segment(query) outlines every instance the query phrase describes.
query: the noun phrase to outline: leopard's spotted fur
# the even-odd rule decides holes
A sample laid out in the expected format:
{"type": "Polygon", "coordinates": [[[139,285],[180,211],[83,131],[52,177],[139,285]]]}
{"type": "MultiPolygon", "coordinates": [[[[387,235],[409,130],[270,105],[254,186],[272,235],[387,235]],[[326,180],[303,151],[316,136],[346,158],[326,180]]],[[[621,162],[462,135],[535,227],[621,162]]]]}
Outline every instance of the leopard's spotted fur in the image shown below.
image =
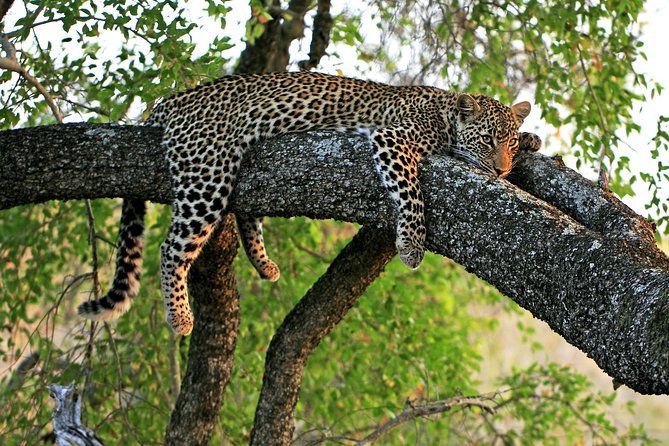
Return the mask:
{"type": "MultiPolygon", "coordinates": [[[[148,123],[164,127],[163,143],[169,162],[174,190],[173,218],[168,237],[161,247],[161,282],[168,322],[175,331],[182,334],[189,334],[194,324],[186,290],[186,279],[189,268],[226,208],[238,168],[244,152],[258,140],[281,134],[319,129],[364,130],[368,133],[376,165],[384,184],[398,208],[397,246],[401,260],[410,268],[416,268],[423,259],[425,232],[422,197],[418,182],[418,169],[421,158],[436,152],[450,153],[490,174],[504,177],[509,173],[519,142],[518,128],[530,110],[530,104],[524,102],[508,107],[487,96],[460,94],[430,87],[398,87],[372,82],[314,73],[276,73],[267,75],[240,75],[228,76],[175,95],[165,100],[155,108],[148,123]]],[[[117,270],[113,288],[103,299],[81,305],[80,314],[92,319],[108,319],[126,310],[135,294],[139,277],[139,231],[136,225],[144,210],[130,202],[123,211],[134,230],[122,229],[117,270]]],[[[254,266],[265,280],[278,280],[280,270],[266,255],[262,234],[261,220],[246,215],[236,215],[243,245],[254,266]]]]}

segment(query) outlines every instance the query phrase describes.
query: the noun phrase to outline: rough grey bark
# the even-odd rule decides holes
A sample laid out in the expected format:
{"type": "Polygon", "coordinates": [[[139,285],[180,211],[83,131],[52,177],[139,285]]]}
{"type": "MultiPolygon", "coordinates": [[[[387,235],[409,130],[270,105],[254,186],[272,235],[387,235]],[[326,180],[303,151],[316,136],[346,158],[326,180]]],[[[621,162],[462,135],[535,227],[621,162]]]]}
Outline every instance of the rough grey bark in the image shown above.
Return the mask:
{"type": "Polygon", "coordinates": [[[598,185],[565,166],[559,157],[553,158],[531,155],[519,164],[519,168],[510,176],[510,181],[539,198],[553,205],[585,226],[610,238],[636,246],[638,251],[631,250],[631,253],[641,256],[664,257],[657,248],[654,234],[656,229],[653,223],[639,216],[626,206],[613,194],[607,190],[602,190],[598,185]]]}
{"type": "Polygon", "coordinates": [[[337,325],[366,289],[379,275],[396,253],[393,231],[373,229],[364,226],[353,239],[338,255],[325,272],[291,311],[277,330],[268,349],[261,393],[256,411],[250,444],[258,446],[291,445],[294,428],[294,410],[298,399],[303,373],[308,357],[327,334],[337,325]]]}
{"type": "MultiPolygon", "coordinates": [[[[652,228],[618,201],[547,158],[534,154],[515,168],[531,194],[544,194],[554,207],[507,182],[494,180],[476,173],[462,163],[447,157],[433,156],[422,165],[421,179],[426,202],[427,248],[456,261],[519,303],[592,358],[614,379],[642,393],[669,393],[669,261],[651,241],[652,228]]],[[[85,124],[46,127],[0,132],[0,209],[52,199],[72,199],[120,196],[166,202],[170,199],[166,168],[158,146],[159,132],[152,129],[85,124]]],[[[304,215],[315,218],[332,218],[391,228],[395,212],[374,173],[369,149],[363,138],[335,133],[290,135],[256,146],[245,158],[230,208],[257,215],[282,216],[304,215]]]]}
{"type": "Polygon", "coordinates": [[[218,226],[209,243],[206,244],[201,255],[192,267],[189,277],[189,292],[191,293],[196,324],[191,335],[187,369],[180,394],[166,431],[165,445],[207,445],[215,426],[219,423],[219,412],[225,387],[230,379],[234,362],[234,353],[239,325],[239,295],[232,266],[232,262],[237,252],[238,248],[234,219],[233,215],[228,215],[222,224],[218,226]]]}

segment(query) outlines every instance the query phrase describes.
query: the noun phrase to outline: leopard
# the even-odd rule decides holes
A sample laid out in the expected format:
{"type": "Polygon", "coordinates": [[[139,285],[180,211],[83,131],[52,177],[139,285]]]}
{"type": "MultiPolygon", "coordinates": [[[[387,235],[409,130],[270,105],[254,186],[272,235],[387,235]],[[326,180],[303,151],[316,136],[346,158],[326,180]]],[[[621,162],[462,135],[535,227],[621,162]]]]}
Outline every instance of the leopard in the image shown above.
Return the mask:
{"type": "MultiPolygon", "coordinates": [[[[519,149],[535,151],[540,143],[536,135],[518,130],[532,108],[527,100],[508,107],[490,96],[450,91],[430,86],[401,86],[313,72],[283,72],[279,73],[227,75],[163,99],[155,106],[145,124],[163,128],[162,145],[168,163],[173,192],[172,217],[168,234],[161,246],[160,277],[166,320],[175,334],[188,335],[193,330],[194,318],[189,303],[186,283],[189,270],[216,225],[226,213],[242,158],[252,146],[262,140],[285,134],[321,130],[356,132],[365,136],[380,180],[396,208],[396,247],[401,261],[409,268],[416,269],[423,259],[426,234],[423,199],[419,182],[419,165],[425,157],[434,154],[448,154],[478,169],[480,174],[502,179],[510,173],[519,149]]],[[[141,274],[145,205],[143,200],[126,199],[122,206],[115,272],[111,288],[102,298],[80,304],[77,313],[90,320],[110,320],[126,312],[137,295],[141,274]]],[[[272,283],[280,278],[280,268],[268,256],[263,237],[262,217],[237,212],[235,216],[243,248],[260,277],[272,283]]]]}

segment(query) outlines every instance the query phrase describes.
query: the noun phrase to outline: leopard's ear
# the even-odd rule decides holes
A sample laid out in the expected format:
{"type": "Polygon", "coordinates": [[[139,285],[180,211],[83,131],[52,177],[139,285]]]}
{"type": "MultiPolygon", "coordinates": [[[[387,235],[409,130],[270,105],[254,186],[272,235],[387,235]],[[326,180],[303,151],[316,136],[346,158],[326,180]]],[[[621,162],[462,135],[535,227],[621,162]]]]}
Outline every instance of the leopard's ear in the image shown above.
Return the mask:
{"type": "Polygon", "coordinates": [[[479,113],[481,109],[478,103],[471,95],[462,93],[458,96],[456,104],[457,109],[460,111],[461,115],[464,119],[470,119],[474,117],[479,113]]]}
{"type": "Polygon", "coordinates": [[[523,101],[512,106],[511,109],[519,123],[523,124],[522,123],[529,114],[531,110],[531,106],[529,102],[523,101]]]}

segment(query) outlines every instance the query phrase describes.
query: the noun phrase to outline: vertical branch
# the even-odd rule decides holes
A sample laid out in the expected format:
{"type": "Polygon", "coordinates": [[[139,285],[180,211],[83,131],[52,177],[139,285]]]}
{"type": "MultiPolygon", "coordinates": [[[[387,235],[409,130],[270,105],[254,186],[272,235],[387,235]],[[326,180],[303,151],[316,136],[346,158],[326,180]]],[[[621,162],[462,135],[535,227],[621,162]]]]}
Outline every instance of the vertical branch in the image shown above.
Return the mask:
{"type": "Polygon", "coordinates": [[[239,322],[239,296],[232,266],[232,262],[238,250],[238,244],[233,215],[229,214],[219,226],[192,267],[189,278],[189,290],[191,294],[196,324],[191,335],[186,375],[166,432],[165,445],[204,445],[208,443],[211,433],[218,422],[219,412],[224,390],[231,376],[239,322]]]}
{"type": "Polygon", "coordinates": [[[286,11],[282,10],[280,0],[272,0],[267,8],[272,18],[265,26],[264,33],[252,43],[247,43],[246,47],[242,53],[239,63],[235,71],[239,73],[263,73],[284,71],[290,61],[289,49],[292,42],[303,37],[304,33],[304,17],[311,6],[310,2],[305,0],[291,0],[286,11]]]}
{"type": "Polygon", "coordinates": [[[291,445],[294,428],[294,412],[300,391],[302,376],[308,357],[323,339],[342,319],[372,281],[376,279],[396,253],[394,242],[394,233],[363,227],[332,263],[327,270],[286,317],[273,338],[267,353],[265,372],[251,438],[251,446],[291,445]]]}
{"type": "Polygon", "coordinates": [[[237,66],[235,70],[236,73],[265,73],[270,71],[271,61],[276,51],[277,43],[280,38],[281,12],[281,4],[280,0],[270,0],[263,3],[268,4],[268,11],[273,18],[265,24],[265,29],[262,35],[256,39],[253,43],[247,42],[246,46],[241,55],[237,66]]]}
{"type": "Polygon", "coordinates": [[[302,61],[297,64],[302,70],[310,70],[317,67],[325,53],[330,41],[330,36],[334,21],[330,13],[330,0],[319,0],[318,2],[316,15],[314,19],[312,33],[309,56],[308,60],[302,61]]]}
{"type": "Polygon", "coordinates": [[[289,49],[292,42],[297,39],[301,39],[304,35],[305,24],[304,23],[304,17],[310,6],[310,1],[306,0],[291,0],[286,11],[283,14],[283,18],[276,50],[272,58],[272,63],[270,71],[284,71],[289,63],[290,59],[289,49]]]}
{"type": "MultiPolygon", "coordinates": [[[[99,280],[97,242],[98,237],[95,227],[95,220],[91,205],[91,201],[87,199],[85,203],[89,229],[88,237],[88,241],[91,247],[92,263],[93,296],[96,301],[100,298],[99,294],[100,286],[99,280]]],[[[92,321],[89,330],[89,336],[85,352],[84,382],[83,387],[84,391],[88,391],[91,377],[95,335],[97,327],[97,322],[92,321]]]]}

